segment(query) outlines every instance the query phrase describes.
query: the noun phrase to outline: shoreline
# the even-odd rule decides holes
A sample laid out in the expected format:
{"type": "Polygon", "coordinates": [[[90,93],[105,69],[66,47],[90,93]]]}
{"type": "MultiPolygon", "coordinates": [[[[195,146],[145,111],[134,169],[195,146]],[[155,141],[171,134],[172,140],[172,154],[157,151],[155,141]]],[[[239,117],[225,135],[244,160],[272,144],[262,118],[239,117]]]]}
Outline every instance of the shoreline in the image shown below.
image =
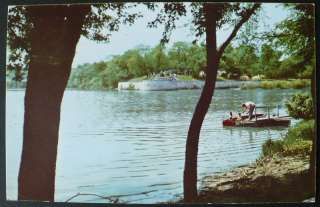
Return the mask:
{"type": "MultiPolygon", "coordinates": [[[[151,91],[164,90],[178,90],[185,89],[189,90],[193,89],[201,89],[204,84],[203,80],[195,80],[180,80],[172,81],[168,80],[154,81],[150,80],[132,81],[126,81],[118,83],[118,87],[112,88],[95,88],[97,89],[89,88],[76,88],[67,86],[66,90],[86,90],[90,91],[93,90],[102,91],[125,90],[147,90],[151,91]]],[[[243,90],[258,89],[258,88],[265,89],[299,89],[306,88],[310,86],[310,80],[304,79],[293,79],[283,80],[279,79],[269,80],[239,80],[228,79],[224,80],[217,80],[215,89],[239,89],[243,90]]],[[[12,87],[12,85],[7,83],[6,90],[21,90],[25,89],[24,83],[17,87],[12,87]]]]}
{"type": "Polygon", "coordinates": [[[213,175],[206,176],[202,180],[198,196],[197,203],[241,203],[254,202],[258,203],[265,202],[301,202],[306,200],[310,203],[309,199],[315,197],[315,192],[313,191],[312,180],[308,174],[309,164],[309,156],[287,156],[285,157],[277,155],[271,157],[269,156],[258,160],[254,163],[234,168],[229,171],[213,175]]]}

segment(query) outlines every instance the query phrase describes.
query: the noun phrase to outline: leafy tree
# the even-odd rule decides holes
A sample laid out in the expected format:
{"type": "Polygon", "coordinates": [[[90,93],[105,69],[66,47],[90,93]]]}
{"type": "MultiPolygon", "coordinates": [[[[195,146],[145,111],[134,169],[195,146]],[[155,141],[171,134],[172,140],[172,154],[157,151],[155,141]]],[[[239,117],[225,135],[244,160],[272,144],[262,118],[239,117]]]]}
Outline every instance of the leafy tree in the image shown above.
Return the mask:
{"type": "Polygon", "coordinates": [[[194,77],[198,78],[199,76],[199,72],[205,70],[206,66],[206,50],[204,46],[205,45],[192,44],[190,48],[189,46],[188,53],[189,55],[187,61],[187,68],[191,69],[194,77]]]}
{"type": "Polygon", "coordinates": [[[293,78],[297,78],[299,69],[296,67],[298,67],[297,63],[302,60],[301,59],[300,57],[290,56],[275,66],[267,73],[267,77],[274,78],[281,78],[286,79],[289,77],[293,78]]]}
{"type": "Polygon", "coordinates": [[[202,21],[199,25],[198,31],[201,32],[205,29],[206,39],[207,61],[206,77],[205,84],[191,121],[188,133],[186,148],[186,152],[184,176],[184,198],[187,202],[194,201],[197,196],[197,160],[199,137],[202,123],[207,112],[213,95],[217,76],[217,72],[220,60],[221,57],[225,49],[236,35],[238,31],[241,27],[261,5],[259,4],[248,5],[246,8],[239,4],[227,4],[205,3],[197,12],[196,19],[202,21]],[[240,18],[236,23],[230,35],[224,43],[219,47],[217,47],[216,40],[216,30],[229,20],[231,18],[231,14],[235,14],[240,18]],[[200,12],[203,15],[199,15],[200,12]]]}
{"type": "Polygon", "coordinates": [[[314,55],[315,51],[315,30],[314,25],[315,21],[314,4],[285,4],[285,7],[288,8],[291,13],[288,18],[283,21],[277,25],[275,30],[270,34],[270,38],[278,47],[282,47],[286,49],[285,52],[288,54],[292,54],[302,56],[304,57],[302,63],[308,63],[314,55]]]}
{"type": "Polygon", "coordinates": [[[258,67],[258,58],[256,54],[256,49],[253,47],[249,45],[243,45],[243,44],[239,46],[235,48],[234,48],[230,45],[227,47],[221,59],[220,66],[221,69],[225,70],[228,74],[232,75],[233,74],[238,74],[238,78],[241,75],[254,75],[259,74],[258,67]]]}
{"type": "Polygon", "coordinates": [[[108,64],[107,70],[103,71],[101,74],[102,80],[105,87],[106,88],[113,87],[117,87],[119,80],[127,79],[129,75],[128,74],[127,72],[122,69],[116,64],[112,61],[108,64]]]}
{"type": "MultiPolygon", "coordinates": [[[[255,13],[260,6],[260,4],[244,4],[236,3],[232,4],[226,3],[200,3],[190,3],[191,10],[193,17],[192,21],[196,37],[199,37],[204,34],[206,35],[206,43],[207,63],[205,84],[201,93],[200,98],[197,104],[189,127],[186,145],[186,151],[184,175],[184,202],[190,202],[195,201],[197,197],[197,161],[199,137],[202,124],[211,102],[214,91],[218,68],[221,56],[223,55],[225,49],[230,43],[244,23],[248,21],[251,16],[255,13]],[[234,27],[230,35],[224,43],[219,47],[217,47],[216,40],[216,33],[217,29],[222,27],[226,23],[234,23],[234,27]],[[235,15],[238,19],[232,19],[235,15]]],[[[153,27],[160,23],[165,22],[165,29],[163,37],[163,42],[167,42],[170,36],[171,31],[175,28],[175,21],[177,17],[185,15],[186,11],[186,5],[181,3],[168,3],[164,5],[164,12],[160,12],[154,23],[153,27]]]]}
{"type": "Polygon", "coordinates": [[[225,75],[232,74],[236,74],[234,73],[240,74],[240,70],[234,61],[234,60],[231,54],[233,53],[234,49],[232,45],[231,44],[227,46],[224,52],[224,54],[221,58],[220,63],[220,67],[219,69],[224,71],[228,74],[225,75]]]}
{"type": "Polygon", "coordinates": [[[143,57],[138,50],[134,50],[132,55],[128,58],[128,72],[134,76],[134,77],[138,77],[143,75],[147,73],[147,68],[146,70],[144,59],[143,57]]]}
{"type": "Polygon", "coordinates": [[[28,70],[27,85],[25,99],[25,107],[22,154],[18,182],[18,200],[31,200],[54,201],[55,170],[57,150],[60,113],[60,107],[63,95],[69,76],[77,42],[81,35],[92,40],[101,41],[108,41],[111,31],[118,31],[120,23],[131,24],[141,15],[137,13],[129,13],[128,10],[135,4],[113,3],[91,5],[84,4],[78,5],[52,5],[30,6],[14,6],[9,9],[8,18],[8,43],[10,51],[8,69],[19,71],[28,70]]]}
{"type": "Polygon", "coordinates": [[[280,52],[276,51],[268,44],[263,44],[261,48],[261,53],[259,59],[259,65],[260,71],[264,73],[268,78],[279,78],[283,77],[282,72],[282,70],[279,70],[280,64],[281,64],[280,60],[281,54],[280,52]]]}
{"type": "Polygon", "coordinates": [[[152,73],[153,72],[157,73],[168,68],[169,67],[166,53],[165,52],[165,46],[161,44],[159,44],[159,45],[153,48],[150,52],[149,63],[152,69],[152,73]]]}
{"type": "Polygon", "coordinates": [[[121,55],[113,56],[113,58],[107,61],[103,61],[98,63],[81,65],[72,70],[68,84],[68,87],[83,89],[107,89],[113,87],[117,87],[118,82],[142,76],[146,76],[153,72],[158,72],[162,69],[166,70],[170,68],[182,73],[188,70],[192,70],[194,77],[198,77],[199,72],[205,68],[206,59],[205,52],[205,48],[196,44],[192,44],[184,42],[178,43],[186,46],[178,52],[185,58],[181,58],[177,62],[176,48],[170,48],[168,52],[163,49],[160,50],[158,45],[153,48],[141,48],[137,47],[125,52],[121,55]],[[120,75],[115,75],[116,71],[120,75]],[[106,73],[111,76],[106,77],[106,73]],[[92,82],[93,78],[96,82],[92,82]],[[110,73],[112,71],[115,73],[110,73]]]}
{"type": "MultiPolygon", "coordinates": [[[[310,3],[308,4],[286,4],[286,7],[291,11],[291,15],[285,20],[278,25],[278,29],[271,34],[275,37],[274,40],[275,44],[282,46],[287,49],[287,52],[292,55],[299,57],[302,57],[300,61],[295,66],[300,74],[304,68],[308,66],[308,70],[312,67],[311,86],[311,92],[313,100],[313,103],[315,103],[315,90],[316,86],[315,75],[315,65],[313,61],[315,54],[315,5],[310,3]]],[[[315,143],[316,135],[313,140],[312,148],[312,152],[310,158],[310,174],[313,180],[315,177],[315,143]]],[[[315,108],[315,104],[313,107],[315,108]]]]}
{"type": "Polygon", "coordinates": [[[168,55],[170,59],[170,68],[174,68],[178,70],[180,72],[182,72],[188,68],[187,61],[187,60],[189,56],[188,52],[189,46],[187,43],[183,42],[176,42],[176,44],[175,42],[170,50],[169,49],[168,55]]]}

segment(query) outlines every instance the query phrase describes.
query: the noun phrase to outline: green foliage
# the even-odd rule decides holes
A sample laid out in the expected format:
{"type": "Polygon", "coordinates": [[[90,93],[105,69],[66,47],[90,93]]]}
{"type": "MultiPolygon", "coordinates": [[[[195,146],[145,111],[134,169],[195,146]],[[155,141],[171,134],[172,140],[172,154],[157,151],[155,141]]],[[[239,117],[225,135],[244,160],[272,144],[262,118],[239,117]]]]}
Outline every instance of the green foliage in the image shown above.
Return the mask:
{"type": "Polygon", "coordinates": [[[192,76],[182,75],[178,75],[177,78],[179,80],[185,80],[185,81],[189,80],[193,80],[192,76]]]}
{"type": "Polygon", "coordinates": [[[72,88],[91,89],[102,89],[115,88],[120,80],[127,79],[128,75],[125,70],[123,70],[117,65],[112,61],[110,62],[101,62],[93,64],[85,64],[78,67],[72,70],[70,78],[68,83],[68,87],[72,88]]]}
{"type": "Polygon", "coordinates": [[[292,54],[304,56],[308,55],[310,59],[314,54],[315,40],[315,35],[314,30],[315,32],[314,24],[315,18],[314,9],[314,4],[286,4],[285,6],[291,13],[289,17],[276,26],[276,29],[271,33],[277,38],[273,40],[277,46],[284,47],[287,49],[287,54],[292,54]]]}
{"type": "Polygon", "coordinates": [[[288,111],[289,115],[297,119],[301,118],[304,119],[312,119],[314,116],[313,102],[312,97],[308,94],[303,93],[300,93],[293,95],[290,100],[287,101],[286,104],[288,111]]]}
{"type": "Polygon", "coordinates": [[[312,142],[308,140],[304,140],[298,139],[294,142],[289,144],[282,140],[278,140],[274,141],[273,140],[269,140],[263,144],[263,148],[262,153],[263,156],[271,156],[275,154],[279,154],[283,156],[303,155],[309,155],[311,152],[312,142]]]}
{"type": "Polygon", "coordinates": [[[131,81],[141,81],[146,80],[149,78],[145,75],[143,76],[142,76],[135,78],[129,80],[131,81]]]}
{"type": "MultiPolygon", "coordinates": [[[[153,48],[145,46],[140,46],[129,50],[120,55],[115,56],[110,60],[92,64],[85,64],[73,69],[71,75],[69,82],[68,87],[86,89],[105,89],[117,87],[118,82],[141,77],[145,79],[153,73],[158,73],[162,70],[172,70],[181,75],[188,74],[185,78],[177,77],[184,80],[199,79],[199,72],[205,70],[206,64],[206,50],[204,44],[194,44],[183,42],[175,42],[171,48],[167,48],[160,44],[153,48]]],[[[279,54],[270,47],[266,45],[263,46],[265,52],[257,53],[253,46],[240,45],[234,48],[230,44],[226,49],[220,63],[220,70],[225,72],[223,77],[218,76],[218,80],[223,80],[233,78],[239,79],[241,75],[251,77],[255,77],[255,79],[262,79],[269,74],[275,74],[276,79],[282,76],[278,74],[287,74],[286,78],[290,77],[282,65],[285,65],[289,58],[281,62],[278,59],[279,54]],[[279,63],[273,63],[279,61],[281,68],[273,68],[279,63]],[[269,59],[274,61],[266,61],[269,59]]],[[[242,84],[242,89],[262,88],[266,89],[281,88],[303,88],[310,85],[310,80],[293,80],[287,81],[283,80],[275,81],[277,80],[268,81],[264,80],[259,83],[242,84]]],[[[20,70],[10,70],[7,74],[7,78],[10,86],[15,86],[14,78],[20,70]]],[[[309,76],[311,68],[300,73],[299,77],[309,76]]],[[[293,77],[298,76],[295,72],[293,77]]]]}
{"type": "Polygon", "coordinates": [[[300,140],[297,140],[293,143],[292,144],[288,144],[284,145],[284,151],[281,153],[285,156],[300,155],[307,156],[305,155],[310,155],[312,146],[312,142],[310,141],[304,140],[298,139],[300,140]]]}
{"type": "MultiPolygon", "coordinates": [[[[75,15],[76,11],[85,7],[89,7],[90,11],[88,15],[86,15],[83,25],[78,25],[82,28],[81,35],[91,40],[107,42],[110,39],[111,33],[119,30],[121,24],[132,25],[137,19],[143,16],[134,8],[137,4],[129,3],[118,3],[110,3],[86,5],[42,5],[43,9],[48,9],[50,6],[51,11],[57,10],[62,12],[56,15],[56,20],[63,22],[70,18],[70,16],[75,15]]],[[[15,75],[14,80],[19,81],[26,77],[26,72],[28,69],[31,56],[31,37],[34,27],[34,20],[39,18],[34,18],[34,14],[32,11],[33,6],[13,6],[8,8],[8,34],[7,36],[8,40],[9,54],[8,70],[15,70],[15,75]]],[[[150,4],[146,3],[147,8],[150,8],[150,4]]]]}
{"type": "MultiPolygon", "coordinates": [[[[183,42],[176,42],[170,49],[160,44],[153,48],[142,46],[129,50],[121,55],[114,56],[110,61],[91,64],[87,64],[80,66],[72,71],[68,87],[88,89],[104,89],[117,87],[118,82],[131,79],[136,80],[137,77],[144,77],[137,80],[147,79],[147,77],[153,73],[158,73],[163,70],[174,70],[178,75],[177,79],[184,80],[190,80],[195,78],[199,78],[199,72],[206,67],[206,54],[204,45],[198,44],[194,44],[183,42]],[[183,76],[186,72],[190,75],[183,76]]],[[[231,46],[227,47],[221,61],[220,69],[226,72],[226,77],[219,77],[218,80],[223,80],[227,78],[232,78],[232,74],[238,74],[238,80],[241,74],[245,74],[241,77],[247,76],[252,77],[255,73],[260,79],[265,77],[264,72],[275,71],[279,71],[279,69],[270,69],[275,66],[272,61],[260,61],[263,60],[272,59],[272,56],[278,57],[277,53],[272,50],[269,46],[264,46],[268,52],[261,53],[260,55],[266,55],[266,57],[258,56],[252,46],[241,45],[235,48],[231,46]],[[258,73],[261,63],[264,68],[270,68],[258,73]]],[[[310,86],[310,80],[264,80],[258,83],[243,84],[240,88],[245,89],[259,88],[268,89],[279,88],[283,89],[292,88],[302,88],[310,86]]]]}
{"type": "MultiPolygon", "coordinates": [[[[313,7],[305,4],[289,4],[285,6],[293,13],[289,18],[277,26],[271,36],[275,37],[268,43],[263,44],[261,48],[256,48],[256,45],[242,44],[236,47],[229,45],[225,50],[220,63],[220,69],[227,72],[225,78],[239,78],[242,74],[251,77],[259,74],[271,78],[310,78],[315,65],[313,24],[314,20],[313,7]],[[284,53],[288,56],[280,61],[284,53]],[[286,51],[279,50],[286,47],[286,51]]],[[[206,49],[204,45],[193,44],[182,42],[177,42],[168,50],[162,45],[152,48],[136,48],[128,51],[114,60],[118,68],[110,69],[109,73],[113,78],[103,78],[113,85],[117,83],[110,80],[122,78],[128,79],[154,73],[171,68],[179,72],[191,71],[193,78],[198,78],[199,72],[206,68],[206,49]],[[121,75],[115,75],[118,70],[121,75]]],[[[92,40],[101,41],[108,41],[112,32],[119,30],[121,24],[132,24],[143,15],[135,9],[138,4],[130,3],[107,3],[91,5],[91,9],[83,26],[82,35],[92,40]]],[[[15,81],[25,80],[29,63],[30,43],[30,33],[32,29],[32,24],[26,6],[16,6],[9,8],[8,23],[8,32],[9,58],[8,70],[14,71],[10,77],[15,81]]],[[[143,3],[148,9],[155,11],[157,7],[160,11],[154,20],[149,22],[149,27],[156,27],[163,23],[165,29],[163,38],[168,40],[177,20],[182,16],[186,16],[186,6],[190,6],[194,24],[191,29],[196,33],[197,38],[204,34],[204,26],[203,3],[194,2],[189,4],[181,3],[143,3]]],[[[234,24],[232,20],[233,15],[242,15],[244,11],[251,7],[253,3],[225,3],[218,6],[218,27],[220,28],[227,23],[234,24]]],[[[255,16],[247,26],[254,28],[254,23],[258,21],[255,16]]],[[[94,82],[95,87],[102,85],[98,82],[94,82]]],[[[284,84],[279,87],[285,88],[284,84]]]]}
{"type": "Polygon", "coordinates": [[[186,43],[187,42],[175,42],[168,52],[168,55],[169,67],[177,70],[177,72],[182,73],[187,71],[191,71],[193,76],[197,77],[200,71],[205,69],[206,65],[206,51],[204,46],[202,45],[186,43]]]}
{"type": "Polygon", "coordinates": [[[315,132],[314,125],[315,127],[315,123],[313,119],[311,120],[305,120],[300,122],[293,128],[289,129],[286,138],[287,143],[292,143],[299,139],[304,140],[312,140],[314,136],[315,132]]]}
{"type": "Polygon", "coordinates": [[[164,46],[160,44],[153,48],[139,47],[126,51],[124,54],[115,56],[110,61],[82,65],[72,70],[68,86],[72,88],[91,89],[101,89],[116,88],[119,81],[132,80],[143,80],[153,73],[158,73],[163,70],[173,69],[178,74],[177,79],[182,80],[191,80],[194,78],[198,77],[199,71],[204,67],[206,61],[205,52],[205,48],[201,45],[178,42],[171,48],[167,50],[164,46]],[[191,72],[191,75],[183,75],[187,72],[191,72]]]}
{"type": "Polygon", "coordinates": [[[310,86],[310,80],[302,79],[304,80],[297,79],[293,79],[295,80],[264,80],[260,82],[254,83],[243,84],[241,87],[241,89],[253,89],[257,88],[268,89],[273,89],[277,88],[282,89],[291,89],[289,88],[301,89],[310,86]]]}
{"type": "Polygon", "coordinates": [[[281,63],[280,62],[281,53],[272,48],[271,46],[267,44],[263,44],[261,48],[261,54],[259,58],[259,69],[257,72],[260,74],[266,74],[264,75],[268,78],[280,78],[279,73],[278,75],[279,68],[281,63]]]}
{"type": "MultiPolygon", "coordinates": [[[[210,3],[195,2],[189,3],[173,3],[163,3],[163,7],[158,14],[155,19],[148,23],[148,27],[155,28],[159,26],[159,25],[164,26],[164,30],[161,41],[162,43],[166,43],[169,41],[172,31],[177,27],[176,23],[182,16],[186,16],[187,12],[187,7],[190,8],[192,17],[191,25],[191,29],[196,37],[194,41],[195,43],[205,32],[205,8],[210,7],[210,3]]],[[[228,23],[231,24],[235,24],[235,19],[243,17],[255,4],[249,3],[222,3],[220,4],[216,4],[214,5],[217,18],[217,27],[221,28],[228,23]]]]}
{"type": "Polygon", "coordinates": [[[297,73],[305,77],[311,78],[312,71],[315,67],[315,61],[314,63],[315,55],[315,12],[315,4],[285,4],[285,8],[289,10],[291,13],[288,18],[284,20],[275,27],[270,34],[268,38],[273,45],[278,48],[282,48],[284,53],[290,56],[288,61],[282,66],[281,73],[283,70],[282,77],[284,77],[287,73],[291,76],[297,73]],[[307,69],[308,73],[303,74],[307,69]]]}
{"type": "Polygon", "coordinates": [[[269,156],[277,153],[283,155],[283,156],[300,155],[308,155],[311,153],[312,141],[314,138],[315,129],[314,128],[314,120],[310,120],[308,121],[303,121],[299,123],[294,127],[289,129],[288,132],[284,138],[280,140],[275,140],[275,141],[270,139],[265,142],[262,147],[262,155],[265,156],[269,156]]]}
{"type": "Polygon", "coordinates": [[[258,59],[255,48],[251,46],[243,45],[238,46],[240,47],[233,48],[230,44],[226,49],[223,56],[222,57],[220,63],[220,69],[225,71],[229,74],[238,74],[237,77],[239,77],[242,75],[254,75],[259,74],[258,59]]]}
{"type": "Polygon", "coordinates": [[[278,153],[283,151],[283,142],[282,140],[278,140],[274,141],[270,139],[268,139],[262,146],[262,152],[263,156],[269,156],[273,154],[278,153]]]}

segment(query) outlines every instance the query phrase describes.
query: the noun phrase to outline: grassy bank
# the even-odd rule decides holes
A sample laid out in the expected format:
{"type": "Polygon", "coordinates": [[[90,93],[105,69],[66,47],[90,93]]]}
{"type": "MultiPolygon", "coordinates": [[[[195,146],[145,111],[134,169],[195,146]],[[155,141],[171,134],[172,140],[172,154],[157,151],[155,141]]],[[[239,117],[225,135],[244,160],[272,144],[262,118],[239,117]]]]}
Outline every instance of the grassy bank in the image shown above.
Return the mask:
{"type": "Polygon", "coordinates": [[[283,156],[288,156],[297,155],[306,156],[311,153],[312,144],[312,140],[314,136],[314,120],[303,120],[295,126],[289,129],[287,134],[283,138],[279,140],[268,140],[263,144],[262,149],[262,156],[271,156],[275,154],[279,154],[283,156]]]}
{"type": "Polygon", "coordinates": [[[253,89],[257,88],[268,89],[277,89],[275,88],[284,89],[291,89],[289,88],[299,89],[307,87],[311,85],[311,81],[308,79],[294,79],[290,80],[265,80],[260,82],[254,83],[243,84],[241,87],[241,89],[253,89]]]}

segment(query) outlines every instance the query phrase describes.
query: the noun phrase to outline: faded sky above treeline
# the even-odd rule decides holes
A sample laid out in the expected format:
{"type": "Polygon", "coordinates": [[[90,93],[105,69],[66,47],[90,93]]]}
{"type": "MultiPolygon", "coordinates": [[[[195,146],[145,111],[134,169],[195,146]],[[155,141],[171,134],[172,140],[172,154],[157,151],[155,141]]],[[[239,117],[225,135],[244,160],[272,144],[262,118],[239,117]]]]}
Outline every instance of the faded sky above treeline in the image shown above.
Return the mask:
{"type": "MultiPolygon", "coordinates": [[[[133,26],[121,25],[119,32],[113,32],[109,43],[98,43],[87,39],[82,36],[77,46],[76,53],[73,63],[73,67],[86,63],[92,63],[104,60],[113,55],[117,55],[135,47],[142,45],[153,47],[158,44],[162,36],[163,27],[153,28],[147,28],[147,23],[155,18],[157,12],[153,12],[143,9],[146,7],[138,7],[136,8],[143,12],[143,17],[137,20],[133,26]]],[[[283,8],[282,4],[272,3],[265,3],[263,6],[261,22],[259,25],[259,30],[270,30],[276,24],[283,20],[289,15],[288,11],[283,8]]],[[[168,46],[171,46],[175,42],[179,41],[192,42],[195,38],[190,29],[190,21],[192,17],[190,13],[189,13],[178,21],[177,29],[173,32],[168,46]],[[189,26],[185,24],[189,22],[189,26]]],[[[225,28],[218,31],[217,41],[219,46],[222,43],[231,31],[230,29],[225,28]]]]}

